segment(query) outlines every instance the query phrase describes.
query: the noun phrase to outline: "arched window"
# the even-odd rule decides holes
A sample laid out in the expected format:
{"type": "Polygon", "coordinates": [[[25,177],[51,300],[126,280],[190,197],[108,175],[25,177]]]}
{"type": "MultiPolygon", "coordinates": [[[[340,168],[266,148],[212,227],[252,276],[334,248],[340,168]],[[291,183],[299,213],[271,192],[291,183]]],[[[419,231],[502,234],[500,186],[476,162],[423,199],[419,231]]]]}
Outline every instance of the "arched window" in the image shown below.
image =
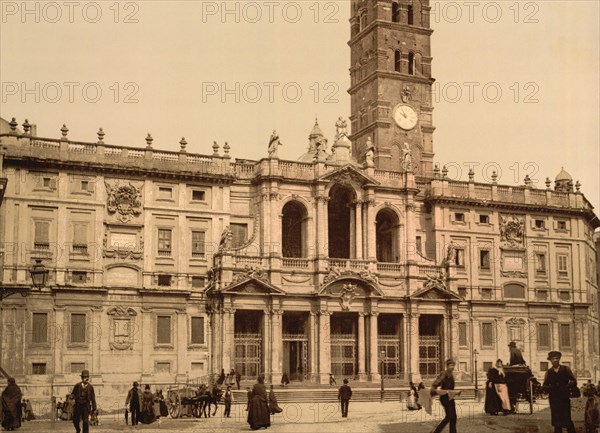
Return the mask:
{"type": "Polygon", "coordinates": [[[408,5],[407,22],[409,25],[413,25],[414,23],[414,16],[413,7],[412,5],[408,5]]]}
{"type": "Polygon", "coordinates": [[[408,55],[408,74],[411,75],[415,75],[415,56],[413,52],[410,52],[408,55]]]}
{"type": "Polygon", "coordinates": [[[351,220],[354,212],[352,204],[355,199],[355,193],[350,187],[339,185],[334,185],[331,189],[329,194],[328,211],[328,241],[329,257],[334,258],[351,258],[351,220]]]}
{"type": "Polygon", "coordinates": [[[393,4],[392,2],[392,22],[399,23],[400,21],[400,8],[398,4],[399,3],[394,2],[393,4]]]}
{"type": "Polygon", "coordinates": [[[398,50],[395,51],[394,61],[395,67],[394,67],[396,72],[401,72],[401,52],[398,50]]]}
{"type": "Polygon", "coordinates": [[[397,215],[391,209],[383,209],[376,215],[376,257],[379,262],[395,263],[399,262],[398,233],[399,223],[397,215]]]}
{"type": "Polygon", "coordinates": [[[289,257],[293,258],[306,257],[306,221],[307,213],[305,207],[297,202],[293,201],[288,203],[283,207],[282,214],[282,233],[281,237],[282,241],[282,251],[283,257],[289,257]]]}
{"type": "Polygon", "coordinates": [[[364,30],[365,27],[366,29],[367,23],[367,15],[366,11],[363,11],[360,15],[359,19],[360,25],[360,31],[364,30]]]}

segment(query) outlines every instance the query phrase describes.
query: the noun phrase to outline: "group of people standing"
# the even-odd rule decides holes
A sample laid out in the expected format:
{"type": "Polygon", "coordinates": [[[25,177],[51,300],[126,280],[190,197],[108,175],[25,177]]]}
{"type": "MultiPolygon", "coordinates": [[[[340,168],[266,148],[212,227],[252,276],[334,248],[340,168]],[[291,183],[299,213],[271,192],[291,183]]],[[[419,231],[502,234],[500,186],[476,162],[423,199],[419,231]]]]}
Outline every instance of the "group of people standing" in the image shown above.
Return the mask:
{"type": "Polygon", "coordinates": [[[128,392],[125,403],[126,409],[126,424],[128,421],[128,412],[131,416],[131,425],[138,425],[138,423],[147,424],[151,424],[159,418],[168,414],[167,407],[162,394],[162,390],[158,390],[155,394],[152,393],[148,384],[145,385],[143,393],[141,392],[138,382],[133,382],[133,386],[128,392]]]}
{"type": "Polygon", "coordinates": [[[271,423],[270,416],[279,413],[283,411],[279,406],[275,394],[273,385],[270,385],[270,390],[268,396],[264,380],[264,376],[258,375],[257,382],[252,389],[248,388],[248,401],[246,410],[248,411],[247,422],[253,430],[270,427],[271,423]]]}
{"type": "Polygon", "coordinates": [[[240,390],[241,377],[241,373],[233,369],[226,375],[224,369],[222,369],[220,374],[217,379],[216,384],[220,386],[222,385],[233,386],[234,382],[236,385],[238,390],[240,390]]]}

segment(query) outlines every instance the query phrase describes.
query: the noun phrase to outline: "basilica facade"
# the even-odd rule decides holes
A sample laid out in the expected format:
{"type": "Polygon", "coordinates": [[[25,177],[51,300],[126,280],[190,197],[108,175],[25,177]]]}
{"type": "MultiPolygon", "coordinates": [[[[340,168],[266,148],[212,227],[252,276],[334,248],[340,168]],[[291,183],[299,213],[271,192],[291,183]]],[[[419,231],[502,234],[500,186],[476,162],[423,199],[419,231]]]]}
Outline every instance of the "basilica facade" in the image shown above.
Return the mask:
{"type": "Polygon", "coordinates": [[[564,170],[539,189],[527,177],[519,187],[477,181],[471,172],[468,181],[449,180],[446,169],[433,163],[429,6],[427,1],[353,0],[351,24],[351,118],[331,125],[329,141],[317,121],[309,133],[307,151],[294,162],[278,158],[279,137],[275,131],[265,146],[265,157],[256,161],[236,160],[229,145],[213,144],[211,155],[191,154],[182,138],[179,152],[156,150],[149,134],[144,148],[107,144],[101,128],[93,142],[72,142],[64,125],[59,138],[40,138],[28,122],[3,121],[0,127],[0,174],[3,197],[0,218],[0,278],[4,289],[29,295],[6,297],[1,304],[0,366],[38,397],[64,395],[84,367],[104,400],[134,380],[157,384],[184,382],[235,368],[247,380],[262,374],[277,384],[285,373],[292,382],[328,383],[330,373],[362,382],[392,380],[399,384],[432,380],[448,357],[457,360],[459,379],[469,384],[499,358],[508,360],[508,343],[514,340],[538,378],[547,369],[546,352],[559,349],[578,377],[600,380],[598,293],[594,231],[600,224],[578,183],[564,170]],[[32,289],[28,271],[37,259],[50,271],[48,283],[39,290],[32,289]]]}

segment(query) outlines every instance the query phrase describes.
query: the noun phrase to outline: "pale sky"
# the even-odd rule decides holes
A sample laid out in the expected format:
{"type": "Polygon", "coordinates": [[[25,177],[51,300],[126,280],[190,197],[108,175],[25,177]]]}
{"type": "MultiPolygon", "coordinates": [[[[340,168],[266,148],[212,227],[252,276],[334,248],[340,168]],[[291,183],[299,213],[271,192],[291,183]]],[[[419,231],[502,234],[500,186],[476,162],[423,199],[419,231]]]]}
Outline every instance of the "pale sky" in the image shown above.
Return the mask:
{"type": "MultiPolygon", "coordinates": [[[[22,2],[1,1],[0,44],[1,117],[38,124],[38,136],[59,138],[63,122],[70,128],[69,139],[95,142],[98,127],[104,127],[106,143],[144,148],[146,133],[152,133],[155,149],[178,150],[181,137],[186,136],[189,152],[212,154],[212,142],[229,143],[232,157],[254,159],[265,157],[271,131],[276,128],[281,138],[280,157],[295,160],[304,152],[316,114],[326,136],[332,141],[336,117],[350,115],[349,80],[350,1],[244,2],[201,1],[75,2],[71,9],[63,3],[28,2],[25,15],[22,2]],[[234,12],[221,16],[225,8],[234,12]]],[[[436,81],[434,101],[434,160],[452,167],[463,166],[462,179],[468,178],[463,163],[476,162],[476,181],[484,181],[482,166],[501,167],[500,183],[519,184],[528,173],[541,189],[547,175],[553,180],[562,166],[583,184],[582,191],[596,208],[600,204],[599,169],[599,1],[477,1],[470,19],[469,2],[433,2],[432,70],[436,81]],[[497,102],[491,102],[499,88],[502,93],[497,102]]]]}

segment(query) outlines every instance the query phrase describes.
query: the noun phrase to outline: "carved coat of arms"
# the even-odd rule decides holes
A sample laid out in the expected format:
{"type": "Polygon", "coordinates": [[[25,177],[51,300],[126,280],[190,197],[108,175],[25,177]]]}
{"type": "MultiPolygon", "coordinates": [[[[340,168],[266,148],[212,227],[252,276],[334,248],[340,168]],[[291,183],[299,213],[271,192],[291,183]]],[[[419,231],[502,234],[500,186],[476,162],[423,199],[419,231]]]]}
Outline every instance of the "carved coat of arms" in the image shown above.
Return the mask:
{"type": "Polygon", "coordinates": [[[524,231],[524,223],[523,219],[518,217],[514,216],[507,217],[501,216],[500,229],[501,241],[512,246],[520,245],[523,243],[524,231]]]}
{"type": "Polygon", "coordinates": [[[341,294],[340,299],[340,304],[343,310],[349,310],[353,300],[354,300],[355,296],[356,285],[348,283],[343,285],[341,294]]]}
{"type": "Polygon", "coordinates": [[[141,213],[141,194],[140,190],[130,183],[126,185],[118,185],[112,186],[107,182],[105,182],[108,197],[107,200],[107,211],[111,214],[116,214],[118,220],[122,222],[127,222],[133,217],[138,217],[141,213]]]}

